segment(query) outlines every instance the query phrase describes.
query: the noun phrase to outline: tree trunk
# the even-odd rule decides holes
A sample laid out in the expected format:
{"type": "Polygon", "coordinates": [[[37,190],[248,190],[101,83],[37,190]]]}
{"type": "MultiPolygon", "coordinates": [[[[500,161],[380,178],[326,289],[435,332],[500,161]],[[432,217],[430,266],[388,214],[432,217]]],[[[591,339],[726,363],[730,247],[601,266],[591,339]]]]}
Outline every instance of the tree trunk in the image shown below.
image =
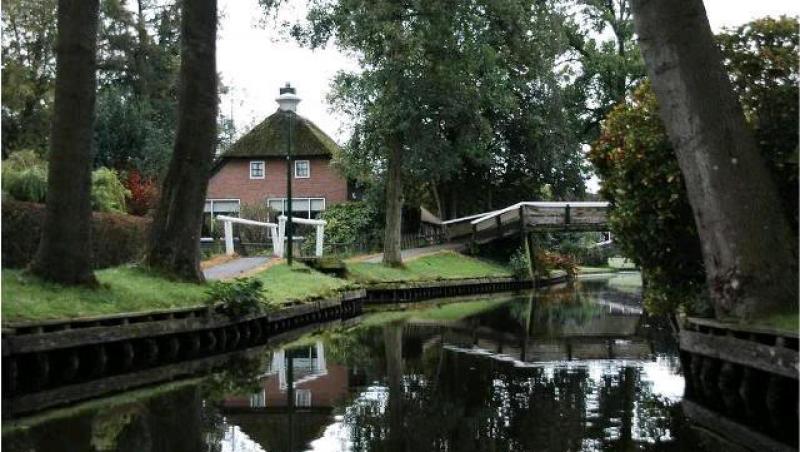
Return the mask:
{"type": "Polygon", "coordinates": [[[394,138],[391,143],[391,148],[388,162],[386,186],[386,216],[383,265],[397,266],[402,265],[401,246],[401,235],[403,195],[402,166],[402,145],[399,139],[394,138]]]}
{"type": "Polygon", "coordinates": [[[95,0],[60,0],[58,6],[58,34],[56,48],[57,63],[54,108],[48,176],[47,208],[40,244],[31,266],[31,272],[48,280],[66,284],[97,284],[92,269],[91,222],[91,154],[95,101],[96,77],[96,51],[99,1],[95,0]]]}
{"type": "Polygon", "coordinates": [[[182,57],[179,80],[177,129],[173,155],[162,187],[162,191],[153,222],[146,261],[149,266],[182,279],[193,281],[204,281],[199,265],[201,224],[216,135],[217,95],[217,81],[215,53],[217,14],[216,0],[184,0],[181,26],[182,40],[182,57]]]}
{"type": "Polygon", "coordinates": [[[634,21],[642,52],[660,107],[660,114],[675,150],[686,184],[700,237],[711,296],[718,316],[752,317],[766,315],[777,311],[797,309],[797,282],[796,250],[790,228],[782,212],[777,190],[760,155],[722,65],[701,0],[674,2],[647,0],[633,0],[634,21]]]}

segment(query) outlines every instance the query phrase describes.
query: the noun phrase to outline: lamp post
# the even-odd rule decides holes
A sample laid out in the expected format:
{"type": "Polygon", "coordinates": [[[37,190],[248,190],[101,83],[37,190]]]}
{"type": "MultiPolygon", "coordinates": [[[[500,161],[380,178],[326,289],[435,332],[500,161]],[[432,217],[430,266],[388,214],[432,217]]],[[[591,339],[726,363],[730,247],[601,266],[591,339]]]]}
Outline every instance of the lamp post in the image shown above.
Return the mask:
{"type": "Polygon", "coordinates": [[[287,216],[286,229],[286,257],[288,266],[292,266],[293,248],[292,198],[292,183],[293,175],[292,162],[293,164],[292,148],[293,144],[292,139],[293,128],[297,105],[301,100],[296,94],[296,90],[287,82],[285,86],[279,89],[279,95],[276,99],[279,105],[279,110],[283,112],[286,116],[287,132],[286,148],[287,178],[286,203],[285,214],[287,216]]]}

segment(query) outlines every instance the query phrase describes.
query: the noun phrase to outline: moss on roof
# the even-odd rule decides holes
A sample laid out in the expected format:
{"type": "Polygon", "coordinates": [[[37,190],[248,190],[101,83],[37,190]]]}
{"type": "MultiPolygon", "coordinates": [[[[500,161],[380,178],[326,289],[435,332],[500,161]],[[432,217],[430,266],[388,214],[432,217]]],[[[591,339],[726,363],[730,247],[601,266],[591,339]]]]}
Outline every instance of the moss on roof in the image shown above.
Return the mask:
{"type": "MultiPolygon", "coordinates": [[[[283,157],[286,153],[288,113],[279,110],[267,118],[234,143],[222,156],[222,158],[277,157],[283,157]]],[[[297,114],[293,123],[293,156],[332,156],[338,152],[339,147],[330,137],[309,120],[297,114]]]]}

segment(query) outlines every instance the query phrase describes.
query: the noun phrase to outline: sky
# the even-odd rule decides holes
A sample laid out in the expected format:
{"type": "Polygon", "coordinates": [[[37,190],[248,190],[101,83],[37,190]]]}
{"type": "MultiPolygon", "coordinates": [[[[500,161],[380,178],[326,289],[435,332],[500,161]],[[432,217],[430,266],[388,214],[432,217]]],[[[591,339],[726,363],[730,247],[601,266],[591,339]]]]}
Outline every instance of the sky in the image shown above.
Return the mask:
{"type": "MultiPolygon", "coordinates": [[[[347,139],[347,128],[343,126],[346,119],[331,112],[326,99],[332,78],[340,70],[356,70],[357,66],[353,58],[340,52],[332,45],[325,49],[313,51],[301,47],[292,40],[282,39],[273,22],[263,27],[265,14],[256,0],[220,0],[221,23],[217,49],[218,67],[224,84],[230,88],[230,93],[222,98],[220,108],[228,116],[232,115],[240,135],[277,109],[275,100],[279,87],[289,82],[297,88],[297,93],[302,99],[297,112],[310,119],[341,144],[347,139]]],[[[706,0],[705,4],[712,28],[717,31],[724,27],[737,26],[756,18],[768,15],[800,14],[800,2],[793,0],[706,0]]],[[[279,21],[302,17],[304,0],[290,0],[282,9],[279,21]]]]}

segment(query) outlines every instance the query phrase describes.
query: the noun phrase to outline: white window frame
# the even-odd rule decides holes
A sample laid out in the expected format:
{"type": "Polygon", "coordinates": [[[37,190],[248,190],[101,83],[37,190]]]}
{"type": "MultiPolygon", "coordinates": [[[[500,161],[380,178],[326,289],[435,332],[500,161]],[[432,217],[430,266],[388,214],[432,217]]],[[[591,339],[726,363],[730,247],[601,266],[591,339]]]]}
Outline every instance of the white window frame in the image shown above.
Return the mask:
{"type": "Polygon", "coordinates": [[[294,177],[297,179],[306,179],[310,178],[311,168],[310,160],[295,160],[294,163],[294,177]],[[308,174],[305,176],[299,176],[298,173],[298,163],[300,163],[303,162],[307,164],[308,170],[308,174]]]}
{"type": "MultiPolygon", "coordinates": [[[[296,197],[291,199],[293,199],[293,203],[299,200],[307,200],[309,207],[307,211],[310,219],[310,217],[312,210],[310,209],[312,200],[322,200],[322,209],[318,212],[323,212],[326,210],[327,206],[326,198],[322,197],[296,197]]],[[[286,203],[286,197],[280,198],[268,198],[266,202],[268,207],[270,207],[271,202],[281,201],[282,209],[278,213],[282,215],[285,211],[284,212],[284,207],[286,203]]],[[[293,209],[293,211],[297,211],[293,209]]]]}
{"type": "MultiPolygon", "coordinates": [[[[240,199],[236,198],[206,198],[205,201],[211,203],[211,213],[210,211],[211,219],[211,230],[213,233],[215,226],[216,218],[216,214],[214,210],[214,202],[236,202],[239,206],[239,214],[241,211],[242,204],[240,199]]],[[[214,239],[211,237],[201,237],[201,241],[210,241],[214,239]]]]}
{"type": "Polygon", "coordinates": [[[249,179],[254,180],[258,180],[265,179],[266,171],[266,164],[264,160],[252,160],[250,161],[249,162],[249,179]],[[262,171],[260,172],[262,173],[260,177],[256,176],[254,178],[253,173],[253,164],[255,163],[260,163],[262,171]]]}

